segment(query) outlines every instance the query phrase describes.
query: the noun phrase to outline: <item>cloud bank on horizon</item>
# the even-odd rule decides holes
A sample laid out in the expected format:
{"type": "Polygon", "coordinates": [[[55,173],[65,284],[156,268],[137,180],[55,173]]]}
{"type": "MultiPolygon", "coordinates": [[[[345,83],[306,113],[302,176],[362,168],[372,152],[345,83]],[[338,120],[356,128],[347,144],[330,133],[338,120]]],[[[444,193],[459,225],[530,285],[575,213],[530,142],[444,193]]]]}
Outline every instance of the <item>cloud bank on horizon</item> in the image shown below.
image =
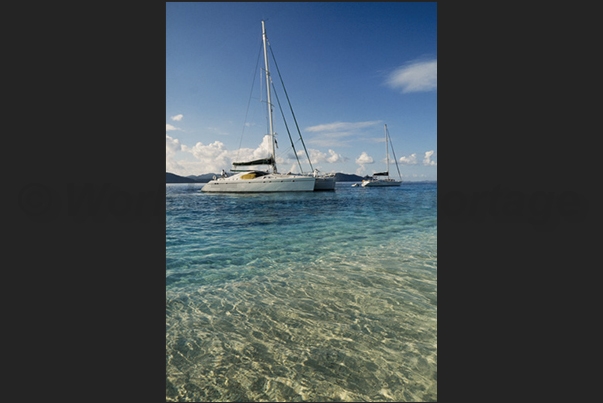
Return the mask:
{"type": "MultiPolygon", "coordinates": [[[[167,134],[167,131],[182,130],[166,123],[166,171],[182,175],[188,175],[219,172],[223,169],[229,171],[233,161],[241,161],[265,158],[269,156],[272,150],[269,134],[264,136],[260,145],[256,148],[242,148],[238,150],[228,150],[222,142],[216,141],[206,145],[199,141],[191,147],[181,143],[180,140],[167,134]]],[[[305,131],[319,134],[318,138],[306,142],[323,145],[327,143],[342,146],[354,136],[366,139],[366,135],[362,130],[383,123],[379,120],[359,122],[334,122],[308,127],[305,131]]],[[[316,149],[308,148],[309,157],[313,165],[322,164],[335,164],[347,162],[350,158],[338,153],[332,148],[328,148],[328,154],[316,149]]],[[[366,165],[375,163],[375,159],[363,150],[360,155],[353,160],[359,166],[355,173],[359,175],[367,174],[366,165]]],[[[277,162],[281,167],[291,165],[290,172],[298,172],[295,154],[285,152],[277,156],[277,162]]],[[[399,158],[399,162],[404,165],[419,165],[417,154],[413,154],[399,158]]],[[[421,165],[428,166],[436,166],[437,162],[431,159],[435,153],[434,149],[425,152],[421,165]]],[[[308,166],[304,150],[298,150],[297,157],[302,161],[302,165],[308,166]]],[[[181,121],[184,115],[180,114],[170,118],[175,121],[181,121]]],[[[322,170],[326,170],[324,166],[320,165],[314,167],[322,170]]],[[[336,172],[336,168],[330,172],[336,172]]]]}

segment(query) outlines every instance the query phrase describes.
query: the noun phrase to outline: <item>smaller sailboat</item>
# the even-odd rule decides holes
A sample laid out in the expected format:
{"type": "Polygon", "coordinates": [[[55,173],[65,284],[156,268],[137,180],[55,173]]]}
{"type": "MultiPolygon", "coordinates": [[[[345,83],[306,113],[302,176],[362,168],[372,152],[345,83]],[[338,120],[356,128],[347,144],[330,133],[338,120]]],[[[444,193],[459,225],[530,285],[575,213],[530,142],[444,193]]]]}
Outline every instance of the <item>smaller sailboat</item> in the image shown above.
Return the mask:
{"type": "Polygon", "coordinates": [[[386,157],[387,171],[373,174],[373,177],[367,180],[363,180],[361,187],[381,187],[396,186],[400,186],[401,183],[401,176],[398,165],[393,148],[393,146],[391,146],[399,176],[400,180],[396,180],[390,177],[389,172],[389,145],[391,145],[391,139],[389,139],[389,135],[388,133],[387,126],[385,123],[385,135],[386,153],[386,157]],[[381,178],[374,178],[379,177],[381,178]]]}

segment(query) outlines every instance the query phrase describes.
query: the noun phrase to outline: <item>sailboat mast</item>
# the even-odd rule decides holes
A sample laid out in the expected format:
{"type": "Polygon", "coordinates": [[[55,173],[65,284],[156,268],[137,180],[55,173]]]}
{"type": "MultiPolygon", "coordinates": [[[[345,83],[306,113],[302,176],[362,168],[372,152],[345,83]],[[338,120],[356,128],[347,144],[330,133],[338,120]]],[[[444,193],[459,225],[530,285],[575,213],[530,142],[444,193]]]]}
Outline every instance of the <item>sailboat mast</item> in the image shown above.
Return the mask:
{"type": "Polygon", "coordinates": [[[389,151],[387,135],[387,126],[385,123],[385,136],[386,154],[387,166],[387,170],[388,180],[389,178],[389,151]]]}
{"type": "Polygon", "coordinates": [[[270,77],[268,61],[267,48],[266,41],[267,43],[267,39],[264,22],[262,20],[263,41],[265,61],[266,82],[267,90],[267,97],[269,117],[269,126],[272,148],[272,157],[274,161],[272,165],[274,174],[277,171],[276,166],[275,147],[273,125],[272,108],[270,86],[270,77]]]}

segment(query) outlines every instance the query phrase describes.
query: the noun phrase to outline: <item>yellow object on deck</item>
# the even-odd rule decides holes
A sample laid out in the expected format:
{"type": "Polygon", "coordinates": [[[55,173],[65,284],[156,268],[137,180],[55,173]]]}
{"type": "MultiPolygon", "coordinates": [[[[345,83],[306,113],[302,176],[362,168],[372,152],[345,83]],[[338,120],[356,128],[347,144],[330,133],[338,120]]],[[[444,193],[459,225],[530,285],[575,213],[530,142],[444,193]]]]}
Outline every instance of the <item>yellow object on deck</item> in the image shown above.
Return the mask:
{"type": "Polygon", "coordinates": [[[239,178],[242,179],[253,179],[257,176],[256,175],[255,173],[250,173],[243,175],[239,178]]]}

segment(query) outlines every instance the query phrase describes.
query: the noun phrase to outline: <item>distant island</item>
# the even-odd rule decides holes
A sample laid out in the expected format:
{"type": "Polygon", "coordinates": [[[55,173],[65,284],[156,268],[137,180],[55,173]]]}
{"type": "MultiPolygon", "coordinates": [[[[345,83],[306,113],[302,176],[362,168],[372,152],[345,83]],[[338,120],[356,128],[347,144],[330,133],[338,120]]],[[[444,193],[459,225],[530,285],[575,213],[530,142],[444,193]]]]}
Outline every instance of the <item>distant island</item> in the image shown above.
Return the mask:
{"type": "MultiPolygon", "coordinates": [[[[219,174],[212,173],[199,175],[180,176],[175,174],[166,172],[166,183],[206,183],[210,181],[215,176],[219,176],[219,174]]],[[[351,174],[339,173],[335,173],[336,182],[360,182],[364,179],[368,178],[368,176],[362,177],[357,175],[351,174]]]]}
{"type": "Polygon", "coordinates": [[[199,181],[189,178],[166,172],[166,183],[198,183],[199,181]]]}
{"type": "Polygon", "coordinates": [[[368,176],[366,176],[362,177],[354,174],[336,173],[335,174],[336,182],[360,182],[364,179],[368,179],[368,176]]]}

